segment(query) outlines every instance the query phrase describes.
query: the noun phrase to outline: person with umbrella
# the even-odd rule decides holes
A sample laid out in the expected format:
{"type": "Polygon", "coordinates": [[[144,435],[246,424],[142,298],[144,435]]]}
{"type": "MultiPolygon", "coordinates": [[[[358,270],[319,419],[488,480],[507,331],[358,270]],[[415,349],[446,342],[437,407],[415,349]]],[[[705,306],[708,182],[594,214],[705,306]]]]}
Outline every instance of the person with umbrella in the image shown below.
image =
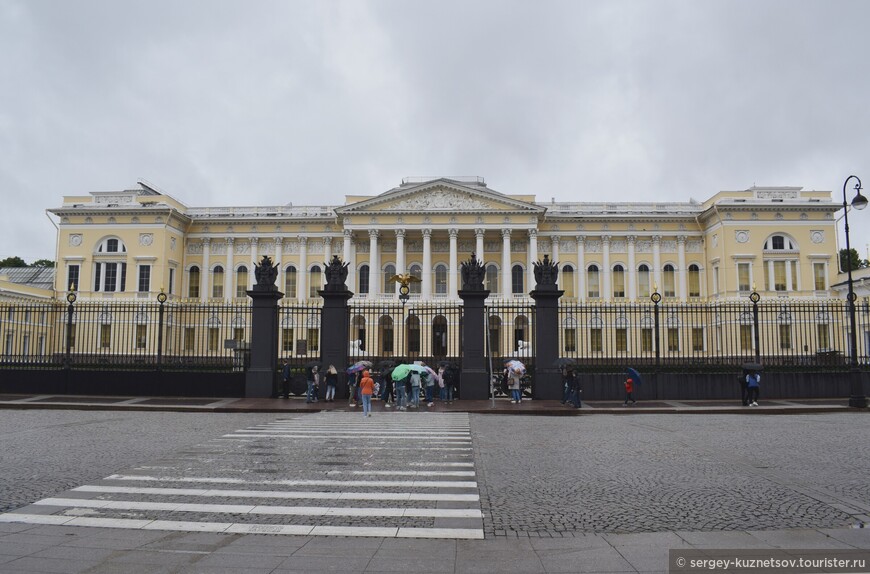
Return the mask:
{"type": "Polygon", "coordinates": [[[410,372],[410,365],[405,364],[401,364],[392,369],[390,377],[395,384],[396,402],[397,410],[404,411],[407,407],[407,394],[406,385],[410,372]]]}
{"type": "Polygon", "coordinates": [[[626,378],[624,384],[626,396],[625,394],[624,406],[628,406],[629,402],[633,405],[636,404],[636,400],[633,398],[634,384],[641,384],[642,380],[638,371],[632,368],[626,368],[626,378]]]}
{"type": "Polygon", "coordinates": [[[306,365],[306,376],[307,388],[306,403],[318,402],[317,393],[317,387],[319,380],[319,365],[316,363],[310,363],[306,365]]]}
{"type": "Polygon", "coordinates": [[[510,360],[505,362],[505,369],[509,379],[509,387],[512,397],[511,404],[518,404],[522,402],[521,385],[521,379],[525,372],[525,365],[521,362],[517,360],[510,360]]]}

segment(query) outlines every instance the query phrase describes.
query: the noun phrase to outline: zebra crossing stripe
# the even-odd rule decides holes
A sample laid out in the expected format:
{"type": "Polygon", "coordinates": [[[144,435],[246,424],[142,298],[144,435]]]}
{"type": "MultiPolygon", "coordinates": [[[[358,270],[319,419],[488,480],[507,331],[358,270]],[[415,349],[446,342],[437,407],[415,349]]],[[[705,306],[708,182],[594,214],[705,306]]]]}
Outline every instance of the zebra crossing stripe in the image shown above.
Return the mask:
{"type": "Polygon", "coordinates": [[[440,501],[463,502],[479,502],[479,494],[473,494],[411,493],[413,492],[395,493],[374,492],[370,493],[342,492],[287,491],[239,490],[219,489],[194,489],[172,488],[138,487],[121,487],[90,485],[85,485],[71,489],[75,492],[134,494],[234,498],[310,499],[332,500],[395,501],[424,501],[436,502],[440,501]]]}
{"type": "Polygon", "coordinates": [[[473,481],[365,481],[351,480],[347,481],[331,480],[294,480],[290,479],[272,480],[249,480],[234,478],[212,477],[167,477],[131,475],[109,475],[105,480],[141,481],[146,482],[178,482],[201,483],[230,484],[267,484],[283,486],[330,486],[347,487],[353,489],[361,487],[379,488],[384,487],[432,488],[477,488],[477,483],[473,481]]]}

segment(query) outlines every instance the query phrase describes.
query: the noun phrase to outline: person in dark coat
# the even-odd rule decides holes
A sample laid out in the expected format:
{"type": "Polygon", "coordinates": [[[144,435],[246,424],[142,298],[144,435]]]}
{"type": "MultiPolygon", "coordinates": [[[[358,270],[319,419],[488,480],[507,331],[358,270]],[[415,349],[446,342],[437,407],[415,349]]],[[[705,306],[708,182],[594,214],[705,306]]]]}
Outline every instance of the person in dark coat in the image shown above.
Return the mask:
{"type": "Polygon", "coordinates": [[[279,398],[289,398],[290,388],[291,371],[290,366],[286,358],[282,360],[282,384],[281,393],[279,393],[279,398]]]}

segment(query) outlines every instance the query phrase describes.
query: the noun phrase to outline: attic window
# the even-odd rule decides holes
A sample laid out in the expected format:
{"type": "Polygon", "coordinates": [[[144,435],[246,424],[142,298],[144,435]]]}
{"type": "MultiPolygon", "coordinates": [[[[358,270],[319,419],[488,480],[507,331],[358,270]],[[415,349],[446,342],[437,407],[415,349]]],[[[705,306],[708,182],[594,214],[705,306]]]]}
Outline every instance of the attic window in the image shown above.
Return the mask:
{"type": "Polygon", "coordinates": [[[795,250],[796,248],[790,238],[782,235],[773,235],[764,243],[764,250],[795,250]]]}

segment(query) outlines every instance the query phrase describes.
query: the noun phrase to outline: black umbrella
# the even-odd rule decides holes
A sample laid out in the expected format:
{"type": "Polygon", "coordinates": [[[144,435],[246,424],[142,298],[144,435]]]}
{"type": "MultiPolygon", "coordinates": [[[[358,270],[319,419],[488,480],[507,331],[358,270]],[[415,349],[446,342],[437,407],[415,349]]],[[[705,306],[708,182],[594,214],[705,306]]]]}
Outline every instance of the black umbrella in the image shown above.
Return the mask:
{"type": "Polygon", "coordinates": [[[763,365],[759,363],[751,362],[747,362],[742,365],[743,370],[748,371],[763,371],[763,365]]]}
{"type": "Polygon", "coordinates": [[[305,368],[311,368],[316,367],[320,368],[321,364],[320,362],[316,361],[309,361],[309,362],[305,364],[305,368]]]}
{"type": "Polygon", "coordinates": [[[457,368],[458,366],[455,362],[447,360],[441,360],[436,364],[440,367],[451,368],[457,368]]]}
{"type": "Polygon", "coordinates": [[[380,371],[384,371],[388,369],[392,368],[396,366],[396,362],[392,360],[382,360],[376,365],[376,370],[380,371]]]}
{"type": "Polygon", "coordinates": [[[571,366],[571,367],[576,366],[576,360],[572,358],[559,358],[554,361],[553,366],[555,367],[562,368],[566,367],[571,366]]]}

